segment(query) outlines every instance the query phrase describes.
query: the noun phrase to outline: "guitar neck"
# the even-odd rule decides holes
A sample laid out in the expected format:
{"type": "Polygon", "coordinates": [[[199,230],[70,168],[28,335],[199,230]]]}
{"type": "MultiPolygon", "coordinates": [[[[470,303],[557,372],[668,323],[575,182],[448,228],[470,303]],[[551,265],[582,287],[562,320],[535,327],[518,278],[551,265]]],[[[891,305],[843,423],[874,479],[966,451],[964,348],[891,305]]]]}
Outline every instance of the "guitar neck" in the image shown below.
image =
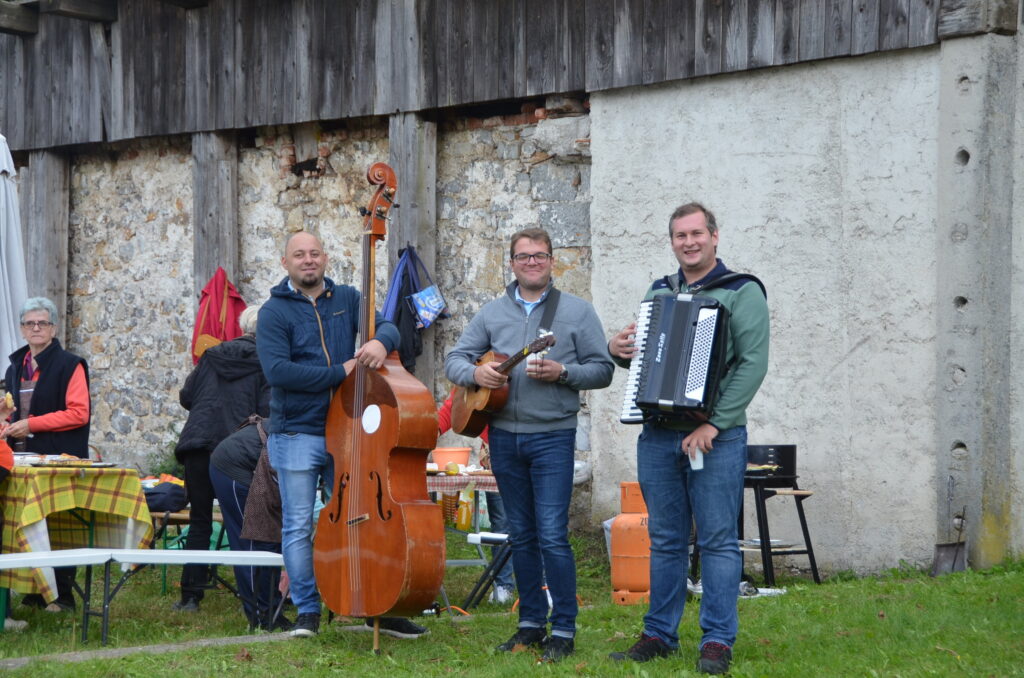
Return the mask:
{"type": "Polygon", "coordinates": [[[531,354],[530,346],[527,346],[522,349],[495,368],[496,371],[502,374],[507,374],[518,364],[529,355],[531,354]]]}

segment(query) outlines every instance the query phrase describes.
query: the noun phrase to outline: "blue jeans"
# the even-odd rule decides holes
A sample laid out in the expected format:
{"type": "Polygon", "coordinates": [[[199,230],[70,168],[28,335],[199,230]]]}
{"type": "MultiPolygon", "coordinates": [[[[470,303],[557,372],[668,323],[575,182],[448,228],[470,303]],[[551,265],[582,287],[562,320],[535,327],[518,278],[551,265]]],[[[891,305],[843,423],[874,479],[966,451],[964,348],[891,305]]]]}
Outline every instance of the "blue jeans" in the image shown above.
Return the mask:
{"type": "MultiPolygon", "coordinates": [[[[265,551],[280,552],[280,544],[249,540],[241,537],[245,505],[250,486],[236,481],[211,464],[209,470],[210,479],[220,506],[231,551],[265,551]]],[[[242,566],[234,566],[236,586],[243,603],[243,608],[252,628],[265,623],[268,609],[275,609],[281,600],[277,590],[279,574],[278,568],[242,566]]]]}
{"type": "MultiPolygon", "coordinates": [[[[499,492],[486,492],[485,497],[491,532],[502,534],[508,534],[508,522],[504,507],[504,502],[499,492]]],[[[495,577],[494,584],[513,591],[515,586],[512,563],[510,558],[495,577]]],[[[499,547],[491,547],[492,558],[499,547]]]]}
{"type": "Polygon", "coordinates": [[[746,427],[742,426],[724,430],[714,439],[714,449],[705,455],[703,470],[690,470],[689,459],[681,450],[681,442],[687,433],[645,425],[638,441],[638,477],[649,515],[648,528],[650,540],[650,605],[644,620],[646,634],[657,637],[673,648],[679,646],[678,627],[684,610],[688,559],[688,543],[692,517],[696,525],[698,546],[700,550],[702,592],[699,618],[703,634],[700,646],[712,640],[733,647],[738,630],[737,598],[742,572],[742,557],[738,544],[738,518],[742,503],[743,481],[746,465],[746,427]]]}
{"type": "Polygon", "coordinates": [[[315,579],[312,542],[314,523],[314,507],[322,476],[329,484],[333,478],[333,458],[326,452],[325,437],[299,433],[275,433],[268,436],[268,455],[272,468],[277,472],[282,502],[282,553],[289,578],[291,598],[299,614],[321,613],[321,601],[315,579]]]}
{"type": "Polygon", "coordinates": [[[546,582],[552,601],[550,619],[552,635],[574,637],[577,612],[575,560],[568,539],[568,518],[573,476],[575,428],[539,433],[514,433],[491,427],[489,437],[492,469],[496,477],[506,510],[515,576],[520,597],[519,628],[546,628],[548,621],[548,603],[542,588],[546,582]]]}

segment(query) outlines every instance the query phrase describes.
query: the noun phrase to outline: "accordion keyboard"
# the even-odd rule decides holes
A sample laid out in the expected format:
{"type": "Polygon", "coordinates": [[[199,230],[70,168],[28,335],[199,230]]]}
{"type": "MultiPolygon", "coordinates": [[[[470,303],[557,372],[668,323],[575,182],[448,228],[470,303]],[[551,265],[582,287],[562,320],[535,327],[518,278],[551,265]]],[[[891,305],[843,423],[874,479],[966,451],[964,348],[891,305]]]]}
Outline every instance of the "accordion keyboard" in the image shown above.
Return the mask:
{"type": "Polygon", "coordinates": [[[643,411],[636,406],[636,399],[638,394],[645,346],[654,305],[654,301],[646,301],[641,303],[638,314],[634,339],[636,352],[631,360],[624,396],[623,404],[620,414],[620,422],[628,424],[636,424],[643,423],[644,417],[643,411]]]}

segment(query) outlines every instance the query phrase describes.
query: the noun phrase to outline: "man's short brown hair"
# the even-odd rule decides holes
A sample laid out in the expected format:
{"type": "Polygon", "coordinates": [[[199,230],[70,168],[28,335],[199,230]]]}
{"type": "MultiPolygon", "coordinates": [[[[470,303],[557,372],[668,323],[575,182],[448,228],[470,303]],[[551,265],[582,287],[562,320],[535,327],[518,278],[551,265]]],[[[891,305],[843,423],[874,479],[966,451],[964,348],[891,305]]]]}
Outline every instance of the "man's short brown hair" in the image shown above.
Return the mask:
{"type": "Polygon", "coordinates": [[[552,243],[549,235],[544,229],[538,228],[527,228],[516,233],[511,237],[510,248],[510,258],[514,256],[516,243],[520,240],[525,238],[534,241],[539,241],[545,243],[549,254],[552,254],[552,243]]]}
{"type": "Polygon", "coordinates": [[[697,213],[703,213],[706,218],[706,222],[709,233],[713,235],[718,229],[717,223],[713,213],[698,202],[690,202],[676,208],[672,214],[669,221],[669,231],[670,239],[672,236],[672,225],[675,220],[684,217],[697,213]]]}

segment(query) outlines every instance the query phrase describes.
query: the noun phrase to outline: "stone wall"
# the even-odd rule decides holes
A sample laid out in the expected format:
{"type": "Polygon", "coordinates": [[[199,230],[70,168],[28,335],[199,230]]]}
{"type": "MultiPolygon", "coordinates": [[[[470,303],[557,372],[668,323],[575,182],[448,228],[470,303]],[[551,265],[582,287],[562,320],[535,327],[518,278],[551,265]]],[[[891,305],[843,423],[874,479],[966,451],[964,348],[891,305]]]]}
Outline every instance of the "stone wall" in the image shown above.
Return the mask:
{"type": "MultiPolygon", "coordinates": [[[[72,242],[69,349],[81,353],[90,363],[95,407],[92,438],[106,458],[148,468],[173,447],[187,414],[177,402],[177,392],[192,366],[188,350],[198,301],[192,297],[192,164],[188,137],[134,143],[76,156],[72,168],[72,242]]],[[[439,365],[470,317],[485,303],[501,292],[511,276],[507,263],[508,239],[518,229],[539,225],[551,232],[557,256],[555,274],[561,288],[589,299],[591,270],[589,223],[589,122],[586,114],[538,120],[531,112],[511,117],[473,118],[443,124],[439,134],[438,263],[434,278],[450,303],[452,317],[439,323],[433,346],[439,365]]],[[[261,303],[284,274],[279,262],[285,235],[301,228],[320,234],[329,257],[328,273],[336,282],[360,286],[361,218],[357,213],[373,193],[364,176],[368,165],[388,158],[386,121],[359,122],[319,131],[318,142],[329,154],[327,176],[302,178],[281,170],[281,160],[294,152],[293,129],[265,128],[239,144],[239,217],[241,225],[239,292],[249,304],[261,303]]],[[[378,245],[378,303],[387,290],[386,254],[378,245]]],[[[589,420],[584,409],[578,442],[583,457],[589,452],[589,420]]],[[[439,378],[436,396],[442,400],[451,385],[439,378]]],[[[466,444],[460,436],[447,435],[448,444],[466,444]]],[[[589,508],[585,487],[578,502],[589,508]]]]}
{"type": "MultiPolygon", "coordinates": [[[[89,360],[94,411],[91,440],[108,459],[149,469],[173,449],[188,413],[178,404],[178,390],[191,370],[190,345],[198,301],[192,295],[192,164],[188,137],[140,142],[76,156],[72,168],[71,240],[68,347],[89,360]]],[[[280,171],[280,157],[293,143],[288,129],[266,129],[239,150],[239,211],[241,224],[240,279],[233,281],[248,304],[261,303],[284,274],[280,262],[285,234],[303,228],[319,233],[329,254],[328,275],[337,282],[358,285],[362,219],[357,213],[374,192],[364,178],[367,166],[388,156],[386,125],[377,121],[322,132],[318,142],[329,150],[331,170],[323,178],[302,178],[280,171]]],[[[386,291],[386,255],[379,245],[378,287],[386,291]]]]}

